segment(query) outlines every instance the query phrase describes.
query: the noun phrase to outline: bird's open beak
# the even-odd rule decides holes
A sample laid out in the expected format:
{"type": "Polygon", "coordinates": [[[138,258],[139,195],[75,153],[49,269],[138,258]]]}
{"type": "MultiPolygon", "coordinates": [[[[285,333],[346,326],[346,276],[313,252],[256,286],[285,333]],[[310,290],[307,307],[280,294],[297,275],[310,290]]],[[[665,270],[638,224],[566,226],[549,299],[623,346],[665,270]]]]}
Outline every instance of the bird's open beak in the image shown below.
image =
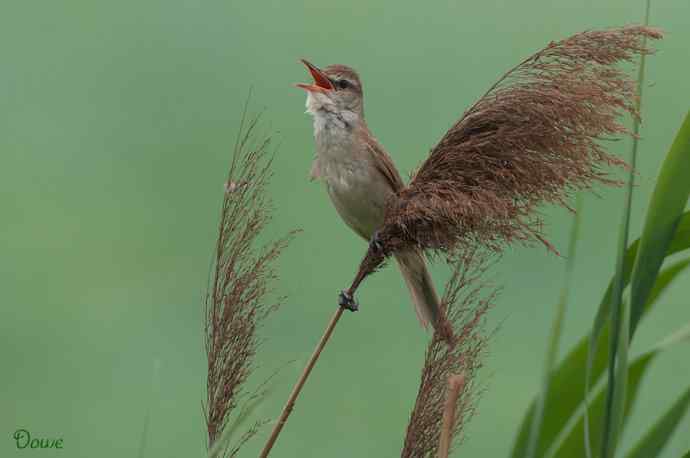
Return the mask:
{"type": "Polygon", "coordinates": [[[334,89],[333,83],[331,81],[320,69],[304,59],[299,60],[305,65],[311,74],[314,80],[314,84],[297,83],[296,86],[311,92],[321,92],[326,93],[334,89]]]}

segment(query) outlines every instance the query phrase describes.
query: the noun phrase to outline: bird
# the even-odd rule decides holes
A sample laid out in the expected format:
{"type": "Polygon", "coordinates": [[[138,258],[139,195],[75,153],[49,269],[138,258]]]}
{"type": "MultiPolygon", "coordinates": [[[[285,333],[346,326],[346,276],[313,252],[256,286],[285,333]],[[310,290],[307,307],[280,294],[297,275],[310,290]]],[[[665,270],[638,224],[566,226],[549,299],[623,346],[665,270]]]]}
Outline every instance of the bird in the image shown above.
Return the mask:
{"type": "MultiPolygon", "coordinates": [[[[313,78],[313,84],[297,83],[299,87],[307,92],[306,108],[308,113],[313,116],[313,123],[316,152],[309,178],[324,182],[329,197],[338,214],[348,227],[373,247],[377,247],[379,243],[376,236],[377,229],[383,224],[387,203],[404,187],[404,183],[389,154],[372,133],[367,124],[364,113],[364,102],[362,82],[357,72],[351,67],[339,64],[331,65],[321,69],[305,59],[301,59],[313,78]]],[[[393,254],[409,292],[420,324],[427,329],[430,323],[436,331],[445,330],[441,307],[441,302],[426,264],[425,257],[419,249],[411,248],[393,254]]],[[[339,305],[354,311],[358,309],[358,305],[346,291],[341,291],[339,305]]]]}
{"type": "Polygon", "coordinates": [[[603,140],[634,134],[620,122],[623,114],[638,118],[636,82],[618,65],[654,52],[645,41],[662,39],[664,33],[652,27],[634,25],[581,32],[548,44],[503,74],[443,135],[405,185],[386,150],[378,142],[365,122],[362,83],[356,71],[346,65],[331,65],[321,69],[302,58],[314,81],[296,85],[307,92],[307,112],[313,116],[316,155],[310,177],[324,181],[330,199],[346,225],[370,244],[350,287],[339,294],[340,307],[357,310],[354,294],[363,280],[392,256],[396,259],[422,325],[433,324],[436,333],[452,345],[454,328],[436,292],[424,258],[427,253],[444,256],[451,263],[472,263],[467,256],[479,249],[498,254],[511,244],[540,242],[553,252],[558,252],[542,235],[543,219],[539,206],[552,203],[570,209],[568,202],[574,192],[590,190],[594,185],[619,185],[623,183],[609,175],[607,168],[627,169],[626,162],[610,152],[603,140]]]}

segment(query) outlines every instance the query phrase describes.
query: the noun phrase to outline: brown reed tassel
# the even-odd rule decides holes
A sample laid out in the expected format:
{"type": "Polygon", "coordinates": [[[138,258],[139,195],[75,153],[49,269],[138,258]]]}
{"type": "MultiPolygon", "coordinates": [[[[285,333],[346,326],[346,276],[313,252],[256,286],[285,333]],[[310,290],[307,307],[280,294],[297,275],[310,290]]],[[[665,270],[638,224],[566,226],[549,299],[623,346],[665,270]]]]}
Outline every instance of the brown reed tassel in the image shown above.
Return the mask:
{"type": "Polygon", "coordinates": [[[542,220],[536,209],[542,203],[553,203],[569,208],[567,201],[573,191],[589,189],[595,184],[620,185],[605,172],[610,166],[626,168],[625,162],[606,151],[600,141],[631,133],[620,123],[620,115],[626,112],[637,118],[635,83],[618,64],[632,61],[638,55],[652,53],[643,43],[644,38],[659,39],[663,36],[658,29],[640,26],[626,27],[583,32],[561,41],[551,43],[510,70],[454,124],[434,148],[407,185],[388,203],[384,223],[378,234],[378,251],[370,247],[348,292],[352,297],[363,279],[380,267],[387,257],[399,250],[417,248],[434,253],[449,254],[468,246],[479,245],[497,252],[512,242],[530,243],[537,241],[556,251],[541,234],[542,220]]]}
{"type": "Polygon", "coordinates": [[[275,262],[296,232],[291,232],[282,238],[259,245],[257,239],[271,219],[272,205],[266,190],[272,172],[271,137],[256,134],[259,116],[246,120],[246,105],[229,169],[221,211],[210,282],[205,300],[204,344],[207,357],[207,397],[203,405],[208,440],[209,456],[236,456],[244,443],[256,434],[263,422],[256,422],[245,431],[236,443],[231,444],[222,438],[233,428],[229,424],[231,415],[239,407],[239,418],[243,417],[254,402],[265,394],[264,384],[255,392],[246,391],[245,384],[254,367],[254,358],[260,340],[257,331],[266,318],[282,304],[282,298],[273,298],[271,294],[276,275],[275,262]]]}
{"type": "Polygon", "coordinates": [[[442,301],[442,308],[452,329],[454,339],[450,344],[436,332],[427,347],[416,399],[406,430],[401,458],[416,458],[442,456],[441,452],[447,452],[453,444],[458,445],[462,440],[464,427],[474,414],[479,393],[479,383],[477,379],[490,334],[484,330],[485,317],[498,292],[492,285],[483,279],[485,272],[496,261],[491,258],[492,253],[476,248],[465,251],[458,257],[452,260],[452,274],[446,285],[442,301]],[[448,394],[448,379],[462,373],[463,382],[449,400],[448,394]],[[451,419],[443,414],[449,407],[451,402],[453,414],[451,419]]]}

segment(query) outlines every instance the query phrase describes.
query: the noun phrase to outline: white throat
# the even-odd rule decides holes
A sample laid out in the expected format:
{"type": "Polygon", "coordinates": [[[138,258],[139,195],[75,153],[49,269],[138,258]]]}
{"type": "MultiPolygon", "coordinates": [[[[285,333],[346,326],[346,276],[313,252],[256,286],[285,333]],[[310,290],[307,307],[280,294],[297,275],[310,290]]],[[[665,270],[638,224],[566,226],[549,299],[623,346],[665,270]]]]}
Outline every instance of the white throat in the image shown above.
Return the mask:
{"type": "Polygon", "coordinates": [[[338,137],[348,135],[359,119],[359,115],[353,111],[339,107],[328,95],[318,92],[309,91],[307,94],[306,107],[306,112],[314,117],[314,135],[317,137],[328,132],[329,136],[334,135],[338,137]]]}
{"type": "Polygon", "coordinates": [[[308,91],[306,104],[307,112],[313,116],[314,135],[316,146],[316,156],[312,166],[310,175],[312,179],[324,179],[329,186],[337,186],[349,188],[349,179],[353,165],[356,161],[355,152],[355,131],[361,121],[359,114],[349,110],[343,110],[327,95],[322,93],[308,91]]]}

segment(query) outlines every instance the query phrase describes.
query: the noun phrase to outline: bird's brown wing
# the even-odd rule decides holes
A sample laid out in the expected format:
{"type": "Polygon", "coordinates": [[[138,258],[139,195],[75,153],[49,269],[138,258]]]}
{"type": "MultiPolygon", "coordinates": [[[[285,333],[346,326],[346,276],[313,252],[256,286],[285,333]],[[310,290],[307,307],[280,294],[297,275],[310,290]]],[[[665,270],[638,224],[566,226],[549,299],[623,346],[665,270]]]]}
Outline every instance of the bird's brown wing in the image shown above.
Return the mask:
{"type": "Polygon", "coordinates": [[[645,40],[662,38],[659,30],[638,26],[584,32],[547,46],[518,65],[502,78],[450,128],[415,174],[409,185],[398,192],[398,197],[388,206],[383,230],[403,248],[411,243],[424,249],[450,250],[463,241],[476,241],[497,248],[512,240],[530,241],[536,238],[545,242],[540,233],[541,220],[535,210],[540,203],[547,202],[565,205],[571,191],[588,188],[597,183],[614,184],[604,170],[611,165],[625,166],[624,162],[608,153],[600,143],[601,139],[615,137],[628,131],[619,121],[619,115],[625,111],[636,117],[634,82],[616,65],[650,52],[645,46],[645,40]]]}
{"type": "Polygon", "coordinates": [[[393,190],[396,193],[403,189],[404,183],[392,160],[383,148],[374,137],[368,134],[365,138],[366,145],[374,158],[373,162],[378,170],[388,182],[393,190]]]}

